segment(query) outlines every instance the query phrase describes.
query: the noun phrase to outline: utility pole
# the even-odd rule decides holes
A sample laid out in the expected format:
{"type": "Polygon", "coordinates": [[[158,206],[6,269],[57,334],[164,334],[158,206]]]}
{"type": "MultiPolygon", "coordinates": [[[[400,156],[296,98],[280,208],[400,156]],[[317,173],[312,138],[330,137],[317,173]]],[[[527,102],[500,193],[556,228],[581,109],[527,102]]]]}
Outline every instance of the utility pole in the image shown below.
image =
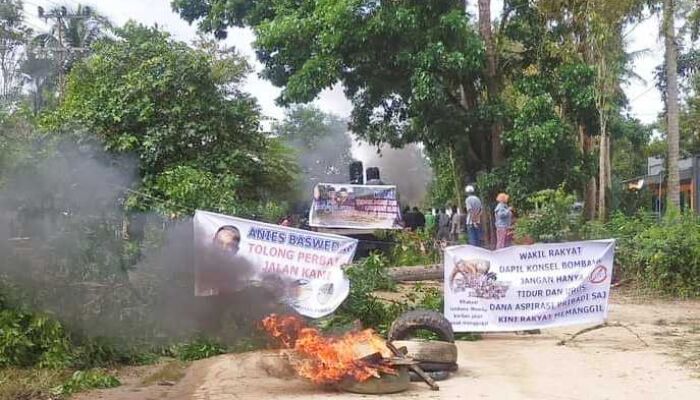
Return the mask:
{"type": "Polygon", "coordinates": [[[43,7],[38,6],[38,16],[46,22],[49,20],[55,20],[55,25],[57,32],[57,45],[45,50],[53,52],[58,55],[58,85],[60,98],[62,97],[65,83],[65,63],[67,59],[67,54],[74,51],[81,51],[86,49],[76,47],[72,47],[70,43],[64,45],[64,30],[66,22],[73,19],[86,19],[92,17],[92,9],[89,7],[78,8],[78,13],[69,13],[65,6],[58,7],[46,12],[43,7]]]}

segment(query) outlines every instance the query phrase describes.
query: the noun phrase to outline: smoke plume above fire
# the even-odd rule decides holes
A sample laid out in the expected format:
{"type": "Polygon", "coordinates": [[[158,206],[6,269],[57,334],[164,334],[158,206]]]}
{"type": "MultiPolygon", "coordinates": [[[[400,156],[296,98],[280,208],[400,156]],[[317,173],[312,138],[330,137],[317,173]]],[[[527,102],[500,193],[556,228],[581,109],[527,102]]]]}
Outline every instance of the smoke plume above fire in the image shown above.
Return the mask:
{"type": "Polygon", "coordinates": [[[396,185],[403,205],[408,206],[420,206],[426,196],[428,187],[432,178],[432,171],[423,155],[421,148],[415,144],[411,144],[399,149],[384,145],[379,147],[370,145],[365,142],[355,141],[352,148],[353,157],[363,162],[364,168],[373,167],[379,167],[381,178],[386,184],[396,185]]]}
{"type": "MultiPolygon", "coordinates": [[[[185,339],[201,333],[231,341],[253,329],[262,317],[279,309],[270,306],[277,294],[269,288],[244,288],[237,294],[226,297],[195,297],[193,262],[195,253],[191,220],[170,221],[155,214],[124,212],[125,201],[138,190],[138,161],[129,157],[119,157],[103,152],[100,147],[65,143],[50,151],[42,150],[30,155],[22,166],[11,172],[3,171],[5,180],[0,188],[0,292],[4,304],[50,313],[61,321],[77,336],[140,339],[144,341],[164,341],[185,339]]],[[[236,281],[245,282],[251,272],[249,268],[234,267],[236,281]]]]}

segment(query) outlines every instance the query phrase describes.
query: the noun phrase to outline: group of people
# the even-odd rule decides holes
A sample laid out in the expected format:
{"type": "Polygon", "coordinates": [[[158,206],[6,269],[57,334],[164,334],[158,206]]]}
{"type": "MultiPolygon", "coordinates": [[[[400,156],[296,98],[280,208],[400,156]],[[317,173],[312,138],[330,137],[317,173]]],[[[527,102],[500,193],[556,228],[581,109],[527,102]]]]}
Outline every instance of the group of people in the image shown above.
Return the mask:
{"type": "Polygon", "coordinates": [[[404,227],[409,230],[414,231],[418,229],[426,229],[426,215],[421,212],[418,207],[413,207],[412,209],[406,208],[403,212],[403,219],[404,227]]]}
{"type": "MultiPolygon", "coordinates": [[[[473,186],[468,184],[465,188],[466,197],[464,206],[460,210],[456,207],[435,209],[423,215],[416,206],[411,210],[404,210],[404,221],[406,229],[413,230],[423,228],[435,233],[439,241],[458,243],[460,234],[464,232],[470,245],[481,246],[483,231],[482,224],[483,208],[481,199],[477,196],[473,186]]],[[[512,240],[513,210],[508,204],[509,196],[503,192],[496,197],[497,204],[493,210],[497,241],[496,248],[498,249],[510,246],[512,240]]]]}
{"type": "MultiPolygon", "coordinates": [[[[509,197],[506,193],[499,193],[496,199],[497,204],[494,209],[494,223],[496,230],[496,250],[510,246],[512,239],[513,215],[513,209],[508,205],[509,197]]],[[[482,202],[476,194],[473,186],[468,185],[464,188],[467,195],[465,202],[467,218],[466,226],[469,245],[481,246],[482,228],[482,202]]]]}

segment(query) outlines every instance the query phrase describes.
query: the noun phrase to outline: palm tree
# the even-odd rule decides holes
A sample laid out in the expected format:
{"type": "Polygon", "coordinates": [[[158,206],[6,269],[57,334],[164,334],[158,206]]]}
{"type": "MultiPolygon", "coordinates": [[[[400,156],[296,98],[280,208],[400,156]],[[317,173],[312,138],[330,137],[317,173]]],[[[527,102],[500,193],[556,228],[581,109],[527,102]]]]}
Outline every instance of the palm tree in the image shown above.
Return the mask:
{"type": "Polygon", "coordinates": [[[46,11],[39,7],[39,17],[53,22],[49,30],[33,37],[30,44],[32,51],[23,66],[23,72],[32,93],[34,111],[37,112],[43,108],[46,101],[45,95],[53,91],[57,85],[61,90],[63,85],[63,76],[68,73],[76,62],[89,55],[90,47],[112,29],[112,24],[107,18],[94,11],[91,7],[78,5],[75,11],[65,6],[57,7],[46,11]]]}
{"type": "Polygon", "coordinates": [[[47,106],[47,102],[52,98],[51,92],[55,91],[57,80],[58,60],[28,51],[26,58],[23,62],[21,69],[26,87],[29,93],[33,113],[37,114],[47,106]]]}
{"type": "Polygon", "coordinates": [[[51,18],[53,22],[49,31],[35,36],[32,41],[33,45],[48,52],[54,52],[63,54],[63,68],[67,72],[75,62],[86,55],[91,45],[100,38],[104,36],[105,31],[112,30],[112,24],[107,18],[97,13],[89,6],[78,5],[76,9],[72,10],[64,6],[53,8],[46,14],[41,8],[39,14],[47,20],[51,18]]]}

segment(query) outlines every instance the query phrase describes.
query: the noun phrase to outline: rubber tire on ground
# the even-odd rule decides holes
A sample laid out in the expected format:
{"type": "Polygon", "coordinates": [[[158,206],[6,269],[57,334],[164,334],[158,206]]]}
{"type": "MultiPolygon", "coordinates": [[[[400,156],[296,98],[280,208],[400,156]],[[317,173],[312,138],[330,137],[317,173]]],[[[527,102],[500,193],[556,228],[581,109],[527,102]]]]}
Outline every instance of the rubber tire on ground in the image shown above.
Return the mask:
{"type": "Polygon", "coordinates": [[[362,382],[358,382],[350,378],[344,380],[338,383],[337,387],[342,390],[347,392],[359,394],[388,394],[401,392],[407,390],[410,385],[410,377],[407,366],[396,369],[397,375],[382,374],[380,378],[371,378],[362,382]]]}
{"type": "Polygon", "coordinates": [[[446,371],[450,372],[454,372],[458,370],[458,363],[434,363],[422,362],[417,365],[426,372],[446,371]]]}
{"type": "Polygon", "coordinates": [[[442,363],[449,364],[457,362],[458,353],[457,346],[453,343],[438,341],[406,340],[397,340],[390,343],[399,348],[405,347],[407,350],[406,356],[421,362],[442,363]]]}
{"type": "MultiPolygon", "coordinates": [[[[450,372],[446,371],[436,371],[432,372],[425,372],[435,381],[442,381],[448,379],[450,375],[450,372]]],[[[410,371],[410,381],[413,382],[422,382],[423,380],[419,375],[412,371],[410,371]]]]}
{"type": "Polygon", "coordinates": [[[437,334],[441,341],[454,343],[454,334],[451,324],[442,314],[435,311],[427,310],[414,310],[405,313],[396,319],[392,324],[388,333],[388,341],[410,339],[412,334],[421,329],[427,330],[437,334]]]}

